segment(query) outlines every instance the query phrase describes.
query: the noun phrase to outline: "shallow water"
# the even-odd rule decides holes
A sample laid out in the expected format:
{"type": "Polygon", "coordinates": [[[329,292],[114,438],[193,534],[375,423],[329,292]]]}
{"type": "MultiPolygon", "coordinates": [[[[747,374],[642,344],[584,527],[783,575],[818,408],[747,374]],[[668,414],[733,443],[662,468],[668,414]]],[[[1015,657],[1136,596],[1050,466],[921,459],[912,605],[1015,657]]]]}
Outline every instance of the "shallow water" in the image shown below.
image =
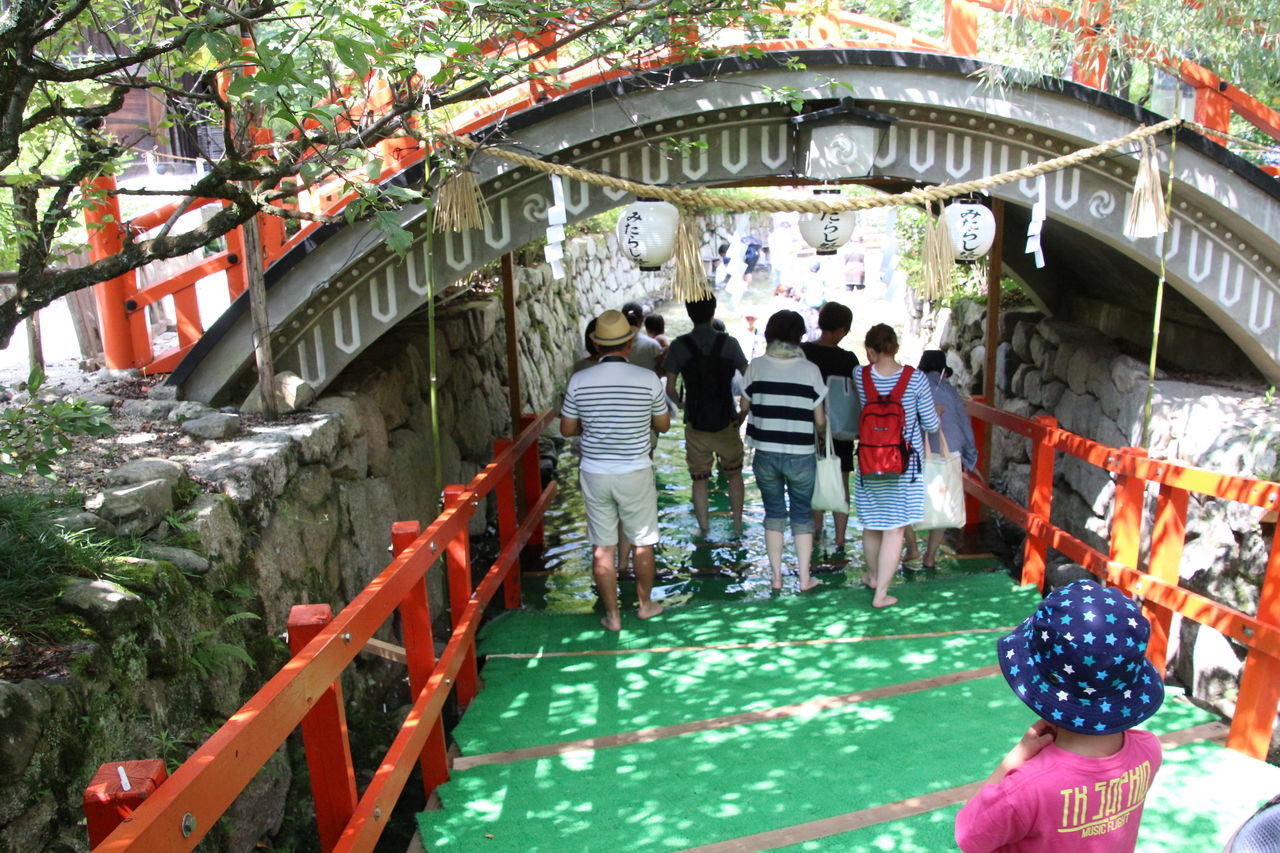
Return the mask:
{"type": "MultiPolygon", "coordinates": [[[[682,604],[695,598],[766,598],[778,594],[771,590],[763,527],[763,509],[751,470],[750,449],[744,473],[746,488],[743,537],[734,541],[725,480],[717,473],[710,481],[710,536],[700,538],[691,500],[691,482],[684,460],[682,422],[677,414],[670,431],[660,437],[653,457],[658,485],[661,540],[655,551],[656,572],[654,598],[667,605],[682,604]]],[[[587,538],[584,506],[577,484],[576,460],[566,447],[558,463],[559,497],[546,515],[545,573],[541,590],[534,577],[527,578],[525,603],[554,612],[590,612],[597,602],[591,574],[591,548],[587,538]]],[[[825,515],[825,537],[814,548],[813,571],[826,585],[855,585],[865,568],[857,514],[850,516],[846,549],[834,550],[831,515],[825,515]]],[[[803,305],[773,297],[770,273],[764,268],[746,292],[735,312],[730,312],[722,294],[718,313],[750,359],[752,336],[745,317],[757,317],[757,327],[762,330],[769,315],[783,307],[802,311],[803,305]]],[[[692,328],[681,303],[663,303],[654,309],[666,318],[666,333],[670,340],[692,328]]],[[[783,557],[783,595],[796,594],[797,579],[794,550],[788,532],[783,557]]],[[[831,292],[827,298],[841,300],[857,311],[862,292],[831,292]]],[[[627,577],[622,577],[624,610],[634,604],[634,593],[627,577]]]]}

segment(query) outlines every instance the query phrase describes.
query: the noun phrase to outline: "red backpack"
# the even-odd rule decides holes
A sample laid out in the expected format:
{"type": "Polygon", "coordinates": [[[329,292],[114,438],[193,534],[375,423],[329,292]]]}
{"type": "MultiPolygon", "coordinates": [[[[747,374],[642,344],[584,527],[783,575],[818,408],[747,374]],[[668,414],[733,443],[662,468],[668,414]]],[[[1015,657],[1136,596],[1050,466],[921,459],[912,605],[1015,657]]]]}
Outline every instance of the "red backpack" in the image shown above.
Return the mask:
{"type": "Polygon", "coordinates": [[[857,456],[860,475],[905,474],[915,450],[905,439],[906,413],[901,401],[914,370],[911,366],[904,366],[900,377],[889,395],[879,394],[873,381],[871,366],[863,366],[862,371],[863,402],[859,425],[857,456]]]}

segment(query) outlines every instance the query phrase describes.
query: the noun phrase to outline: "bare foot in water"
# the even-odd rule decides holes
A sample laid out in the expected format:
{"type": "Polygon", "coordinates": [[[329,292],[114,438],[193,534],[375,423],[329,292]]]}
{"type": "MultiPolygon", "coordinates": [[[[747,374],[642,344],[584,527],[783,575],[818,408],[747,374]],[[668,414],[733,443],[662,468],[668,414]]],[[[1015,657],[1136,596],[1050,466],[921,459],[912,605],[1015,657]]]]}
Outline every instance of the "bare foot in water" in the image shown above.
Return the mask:
{"type": "Polygon", "coordinates": [[[801,592],[806,592],[822,584],[823,582],[816,578],[810,578],[807,584],[801,584],[799,588],[801,592]]]}
{"type": "Polygon", "coordinates": [[[874,582],[868,574],[864,574],[859,580],[862,585],[868,589],[874,591],[875,587],[874,582]]]}
{"type": "Polygon", "coordinates": [[[640,604],[638,611],[638,617],[642,620],[648,619],[658,615],[664,611],[664,606],[651,602],[647,604],[640,604]]]}
{"type": "Polygon", "coordinates": [[[603,627],[608,631],[616,632],[620,631],[621,626],[620,617],[607,615],[600,620],[603,627]]]}
{"type": "Polygon", "coordinates": [[[882,597],[877,596],[877,597],[873,599],[872,606],[878,609],[889,607],[898,603],[898,598],[886,595],[882,597]]]}
{"type": "Polygon", "coordinates": [[[783,586],[781,573],[780,571],[775,574],[771,575],[771,588],[775,591],[780,591],[783,586]]]}

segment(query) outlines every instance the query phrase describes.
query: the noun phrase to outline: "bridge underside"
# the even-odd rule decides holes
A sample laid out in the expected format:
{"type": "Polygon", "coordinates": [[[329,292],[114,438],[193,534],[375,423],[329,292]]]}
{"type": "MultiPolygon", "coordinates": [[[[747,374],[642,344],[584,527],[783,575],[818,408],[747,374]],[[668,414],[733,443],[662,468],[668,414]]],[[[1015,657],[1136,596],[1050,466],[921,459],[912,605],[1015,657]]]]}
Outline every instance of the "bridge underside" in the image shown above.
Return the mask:
{"type": "MultiPolygon", "coordinates": [[[[1047,78],[1023,87],[988,87],[974,74],[982,64],[954,57],[890,51],[824,50],[706,61],[588,87],[490,125],[484,135],[541,157],[647,183],[691,187],[835,179],[888,189],[976,180],[1121,136],[1160,117],[1092,89],[1047,78]],[[895,123],[880,132],[868,165],[858,165],[858,137],[839,125],[818,141],[821,162],[810,162],[808,141],[791,121],[793,111],[777,101],[793,89],[815,108],[852,96],[860,107],[888,115],[895,123]]],[[[1175,150],[1160,139],[1160,167],[1173,170],[1172,229],[1164,239],[1126,240],[1122,234],[1126,203],[1137,170],[1133,153],[1115,153],[1049,174],[1042,185],[1048,216],[1042,239],[1046,264],[1039,270],[1023,249],[1030,210],[1043,191],[1034,178],[993,188],[990,194],[1007,202],[1003,263],[1049,312],[1143,346],[1148,339],[1162,254],[1168,279],[1161,355],[1169,364],[1223,372],[1253,371],[1280,383],[1280,313],[1275,311],[1280,250],[1280,188],[1276,180],[1195,133],[1180,132],[1175,150]]],[[[401,215],[416,241],[403,259],[388,250],[378,231],[363,223],[319,236],[269,270],[269,312],[278,369],[294,370],[320,390],[380,335],[422,307],[430,295],[544,234],[552,195],[547,176],[483,155],[475,161],[493,220],[484,230],[431,237],[423,209],[405,209],[401,215]]],[[[239,402],[254,382],[248,307],[237,304],[210,331],[172,377],[184,397],[217,403],[239,402]]],[[[571,224],[629,201],[631,195],[566,180],[566,206],[571,224]]]]}

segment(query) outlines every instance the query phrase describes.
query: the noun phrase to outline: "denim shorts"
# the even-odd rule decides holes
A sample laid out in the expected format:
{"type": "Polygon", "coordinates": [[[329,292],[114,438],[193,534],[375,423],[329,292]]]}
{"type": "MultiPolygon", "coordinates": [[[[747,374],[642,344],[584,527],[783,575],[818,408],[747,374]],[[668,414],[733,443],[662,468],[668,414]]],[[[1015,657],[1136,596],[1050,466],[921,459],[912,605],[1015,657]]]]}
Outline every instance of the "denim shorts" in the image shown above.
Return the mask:
{"type": "Polygon", "coordinates": [[[793,535],[815,532],[810,509],[816,474],[816,457],[814,453],[780,453],[756,450],[754,455],[753,472],[762,497],[765,514],[764,525],[766,530],[784,531],[789,517],[793,535]]]}

